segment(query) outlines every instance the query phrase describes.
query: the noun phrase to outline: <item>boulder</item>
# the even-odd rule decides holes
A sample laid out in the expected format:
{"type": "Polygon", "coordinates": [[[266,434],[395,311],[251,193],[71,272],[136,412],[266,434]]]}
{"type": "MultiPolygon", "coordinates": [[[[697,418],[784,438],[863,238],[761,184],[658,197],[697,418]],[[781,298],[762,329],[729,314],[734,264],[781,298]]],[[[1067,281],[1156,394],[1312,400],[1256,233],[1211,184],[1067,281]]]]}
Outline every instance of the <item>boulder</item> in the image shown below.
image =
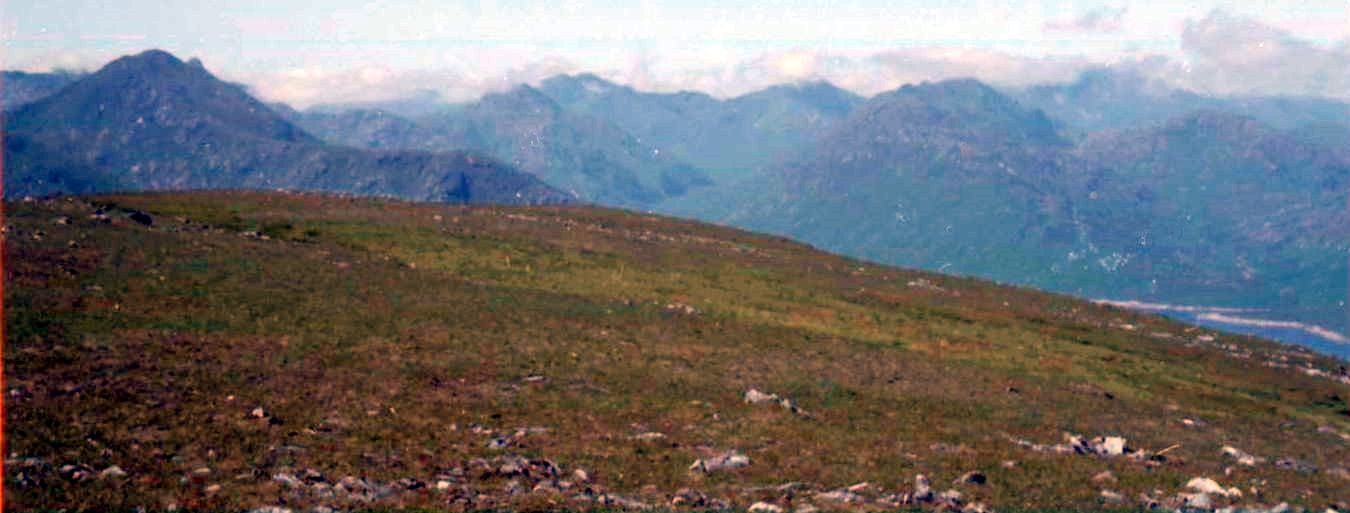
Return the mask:
{"type": "Polygon", "coordinates": [[[730,470],[745,467],[750,465],[750,458],[735,451],[730,451],[707,460],[699,459],[689,466],[689,470],[706,473],[710,473],[725,470],[730,470]]]}
{"type": "Polygon", "coordinates": [[[746,510],[751,513],[782,513],[783,509],[782,507],[772,504],[764,502],[755,502],[746,510]]]}

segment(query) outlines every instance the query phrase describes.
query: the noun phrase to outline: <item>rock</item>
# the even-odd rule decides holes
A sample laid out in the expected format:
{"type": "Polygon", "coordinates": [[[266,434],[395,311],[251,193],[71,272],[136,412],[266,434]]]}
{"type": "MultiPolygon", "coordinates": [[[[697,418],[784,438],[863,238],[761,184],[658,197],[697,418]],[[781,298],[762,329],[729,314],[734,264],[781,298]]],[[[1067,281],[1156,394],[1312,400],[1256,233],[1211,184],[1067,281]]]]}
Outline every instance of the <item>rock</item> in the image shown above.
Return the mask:
{"type": "Polygon", "coordinates": [[[697,471],[705,473],[710,473],[723,470],[730,470],[745,467],[751,464],[748,457],[735,451],[730,451],[705,461],[701,459],[695,461],[689,468],[690,471],[697,471]]]}
{"type": "Polygon", "coordinates": [[[1230,446],[1224,446],[1221,450],[1222,455],[1236,459],[1239,464],[1247,466],[1254,466],[1262,460],[1251,455],[1237,448],[1230,446]]]}
{"type": "Polygon", "coordinates": [[[524,492],[524,488],[520,481],[516,480],[511,480],[503,486],[502,490],[504,494],[509,495],[517,495],[524,492]]]}
{"type": "Polygon", "coordinates": [[[502,450],[508,448],[516,441],[510,437],[501,437],[489,441],[486,445],[489,450],[502,450]]]}
{"type": "Polygon", "coordinates": [[[992,513],[992,510],[982,503],[972,503],[962,508],[961,511],[963,513],[992,513]]]}
{"type": "Polygon", "coordinates": [[[1301,473],[1314,473],[1317,469],[1315,465],[1309,462],[1287,458],[1282,458],[1273,463],[1276,467],[1281,469],[1290,470],[1301,473]]]}
{"type": "Polygon", "coordinates": [[[813,505],[808,503],[804,503],[799,505],[794,508],[794,513],[817,513],[821,510],[813,505]]]}
{"type": "Polygon", "coordinates": [[[284,472],[274,474],[272,480],[281,483],[290,487],[298,487],[302,485],[302,481],[293,475],[284,472]]]}
{"type": "Polygon", "coordinates": [[[1103,483],[1113,483],[1117,482],[1117,478],[1110,470],[1095,474],[1090,478],[1091,482],[1100,484],[1103,483]]]}
{"type": "Polygon", "coordinates": [[[681,488],[675,493],[670,502],[671,506],[701,507],[707,504],[707,496],[698,491],[688,488],[681,488]]]}
{"type": "Polygon", "coordinates": [[[292,513],[292,509],[276,506],[260,506],[262,507],[255,508],[249,511],[249,513],[292,513]]]}
{"type": "Polygon", "coordinates": [[[933,493],[928,478],[923,474],[917,474],[914,479],[915,484],[913,498],[915,502],[928,502],[933,500],[933,493]]]}
{"type": "Polygon", "coordinates": [[[755,502],[746,510],[751,513],[782,513],[783,509],[782,507],[772,504],[764,502],[755,502]]]}
{"type": "Polygon", "coordinates": [[[1105,437],[1100,444],[1093,444],[1099,454],[1107,456],[1119,456],[1125,453],[1126,438],[1113,436],[1111,437],[1105,437]]]}
{"type": "Polygon", "coordinates": [[[262,418],[266,416],[264,409],[261,407],[257,407],[250,412],[251,416],[255,418],[262,418]]]}
{"type": "Polygon", "coordinates": [[[602,506],[617,506],[626,509],[632,509],[643,510],[652,508],[649,504],[633,499],[617,495],[609,494],[604,494],[597,497],[596,502],[602,506]]]}
{"type": "Polygon", "coordinates": [[[1124,502],[1125,498],[1123,494],[1107,489],[1102,489],[1099,495],[1104,499],[1110,502],[1118,502],[1116,503],[1124,502]]]}
{"type": "Polygon", "coordinates": [[[590,478],[588,474],[585,470],[581,469],[575,469],[573,472],[573,478],[577,481],[583,483],[590,483],[590,478]]]}
{"type": "Polygon", "coordinates": [[[1212,479],[1205,477],[1196,477],[1188,481],[1185,487],[1203,494],[1211,494],[1235,497],[1239,497],[1243,494],[1237,487],[1224,488],[1218,483],[1212,479]]]}
{"type": "Polygon", "coordinates": [[[862,497],[852,492],[845,490],[835,490],[833,491],[817,493],[814,497],[818,500],[825,501],[849,503],[850,502],[862,502],[862,497]]]}
{"type": "Polygon", "coordinates": [[[957,485],[964,484],[985,484],[988,478],[983,474],[977,471],[969,471],[964,474],[953,481],[953,483],[957,485]]]}
{"type": "Polygon", "coordinates": [[[219,484],[212,484],[207,486],[203,489],[203,493],[207,495],[214,495],[219,492],[223,487],[219,484]]]}
{"type": "Polygon", "coordinates": [[[666,437],[665,433],[655,432],[644,432],[630,437],[631,440],[644,441],[653,441],[665,439],[666,437]]]}
{"type": "Polygon", "coordinates": [[[103,478],[110,478],[125,477],[129,474],[120,467],[121,466],[113,465],[106,468],[99,473],[99,476],[103,478]]]}
{"type": "Polygon", "coordinates": [[[439,480],[434,484],[434,489],[441,491],[448,490],[453,484],[449,481],[443,480],[439,480]]]}
{"type": "Polygon", "coordinates": [[[938,501],[951,505],[959,505],[962,495],[959,491],[952,489],[940,493],[937,497],[938,501]]]}
{"type": "Polygon", "coordinates": [[[759,391],[756,389],[752,388],[747,390],[744,396],[745,402],[751,404],[759,404],[778,401],[780,398],[775,394],[767,394],[759,391]]]}
{"type": "Polygon", "coordinates": [[[1209,494],[1205,493],[1184,493],[1178,493],[1176,497],[1180,501],[1182,505],[1195,508],[1206,509],[1212,506],[1209,494]]]}
{"type": "Polygon", "coordinates": [[[1343,467],[1332,467],[1325,471],[1328,475],[1342,479],[1346,480],[1350,480],[1350,469],[1343,467]]]}

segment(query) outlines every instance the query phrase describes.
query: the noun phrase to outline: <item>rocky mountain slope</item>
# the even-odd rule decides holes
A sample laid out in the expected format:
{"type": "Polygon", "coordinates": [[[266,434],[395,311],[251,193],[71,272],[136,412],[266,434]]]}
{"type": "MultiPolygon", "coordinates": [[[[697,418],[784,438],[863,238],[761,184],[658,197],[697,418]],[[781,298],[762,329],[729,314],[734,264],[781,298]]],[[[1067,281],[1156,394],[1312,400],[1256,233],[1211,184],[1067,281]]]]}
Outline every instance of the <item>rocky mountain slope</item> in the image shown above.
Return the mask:
{"type": "Polygon", "coordinates": [[[1145,128],[1095,133],[1071,144],[1045,115],[975,81],[949,81],[905,88],[875,97],[819,140],[805,156],[718,192],[720,196],[668,204],[670,211],[794,236],[831,250],[887,262],[982,276],[1088,296],[1260,309],[1266,314],[1343,329],[1346,267],[1346,181],[1350,165],[1343,155],[1295,133],[1278,130],[1251,118],[1220,111],[1201,111],[1145,128]]]}
{"type": "Polygon", "coordinates": [[[333,113],[325,109],[295,114],[294,120],[309,131],[334,143],[373,148],[443,151],[470,149],[487,153],[581,199],[610,205],[645,206],[688,193],[691,189],[712,184],[705,173],[599,119],[567,111],[529,85],[523,85],[503,93],[490,94],[475,103],[410,120],[379,110],[350,110],[333,113]]]}
{"type": "Polygon", "coordinates": [[[779,238],[670,218],[586,206],[458,206],[303,193],[201,192],[51,198],[5,204],[4,509],[337,511],[374,510],[746,510],[764,512],[834,510],[1016,511],[1027,510],[1348,511],[1350,430],[1345,360],[1024,288],[864,263],[779,238]]]}
{"type": "Polygon", "coordinates": [[[5,145],[5,194],[10,197],[66,192],[141,189],[238,188],[297,188],[382,194],[441,201],[549,202],[570,200],[568,196],[485,156],[461,152],[440,154],[404,151],[368,151],[327,145],[297,128],[236,86],[217,80],[197,62],[185,63],[163,51],[152,51],[119,59],[56,93],[7,114],[5,145]]]}

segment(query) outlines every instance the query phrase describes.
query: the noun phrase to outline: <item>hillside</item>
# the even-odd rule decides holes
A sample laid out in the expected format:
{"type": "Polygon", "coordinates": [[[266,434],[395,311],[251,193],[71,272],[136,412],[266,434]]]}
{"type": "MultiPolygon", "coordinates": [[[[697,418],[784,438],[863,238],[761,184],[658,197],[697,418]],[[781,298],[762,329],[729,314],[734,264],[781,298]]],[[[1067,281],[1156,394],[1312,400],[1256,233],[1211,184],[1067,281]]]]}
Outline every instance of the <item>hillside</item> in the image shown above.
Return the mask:
{"type": "Polygon", "coordinates": [[[439,510],[680,509],[840,510],[1190,507],[1203,512],[1229,506],[1345,511],[1350,475],[1350,416],[1344,360],[1032,290],[859,262],[790,241],[694,222],[585,206],[456,206],[305,193],[202,192],[62,197],[5,204],[5,509],[354,509],[431,508],[439,510]]]}
{"type": "Polygon", "coordinates": [[[486,201],[534,203],[568,201],[571,197],[481,154],[362,150],[327,145],[282,118],[238,86],[217,80],[197,61],[186,63],[165,52],[155,50],[124,57],[46,97],[6,114],[4,194],[9,198],[56,193],[137,190],[221,188],[292,188],[395,195],[415,199],[458,202],[486,201]]]}

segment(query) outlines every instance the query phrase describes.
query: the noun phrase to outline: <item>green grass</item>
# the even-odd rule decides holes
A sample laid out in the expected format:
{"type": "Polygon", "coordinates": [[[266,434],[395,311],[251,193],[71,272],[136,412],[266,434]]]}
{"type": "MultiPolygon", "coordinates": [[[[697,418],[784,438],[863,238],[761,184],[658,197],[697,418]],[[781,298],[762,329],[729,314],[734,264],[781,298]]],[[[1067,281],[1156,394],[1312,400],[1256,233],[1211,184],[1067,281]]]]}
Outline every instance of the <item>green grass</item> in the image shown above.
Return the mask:
{"type": "MultiPolygon", "coordinates": [[[[1350,460],[1345,441],[1315,429],[1322,424],[1349,432],[1343,384],[1264,367],[1261,361],[1279,356],[1334,372],[1340,362],[1277,345],[1026,289],[870,264],[820,252],[783,239],[679,220],[595,207],[464,207],[305,194],[213,192],[127,195],[6,204],[5,373],[8,389],[22,391],[6,403],[7,452],[59,464],[119,465],[133,476],[121,484],[20,487],[6,469],[6,508],[245,508],[276,503],[288,493],[266,479],[235,479],[242,472],[314,468],[333,478],[359,474],[383,482],[410,476],[425,481],[469,459],[499,454],[466,427],[476,422],[500,430],[545,425],[549,432],[525,437],[512,451],[588,470],[599,487],[659,504],[685,486],[747,506],[744,488],[799,480],[821,490],[867,481],[890,491],[906,490],[915,473],[927,473],[939,491],[968,469],[988,473],[990,484],[963,489],[967,498],[1006,511],[1021,508],[1107,508],[1086,476],[1110,469],[1120,480],[1109,486],[1131,498],[1159,488],[1174,494],[1191,476],[1206,475],[1241,487],[1264,479],[1262,502],[1327,507],[1349,483],[1326,473],[1299,474],[1264,466],[1225,475],[1219,448],[1228,443],[1272,460],[1286,455],[1329,467],[1350,460]],[[1176,444],[1162,465],[1028,452],[1006,441],[1003,434],[1056,444],[1067,431],[1087,436],[1120,435],[1153,452],[1176,444]],[[735,448],[755,462],[735,472],[702,476],[685,471],[692,460],[735,448]],[[740,396],[750,387],[791,397],[816,418],[803,420],[775,406],[743,404],[740,396]],[[1253,352],[1251,361],[1178,341],[1208,333],[1253,352]],[[150,228],[128,221],[117,209],[139,209],[156,216],[150,228]],[[86,218],[93,203],[114,212],[111,224],[86,218]],[[657,443],[630,439],[645,430],[668,435],[657,443]],[[273,425],[248,415],[259,406],[282,423],[273,425]],[[1207,420],[1204,429],[1182,428],[1182,417],[1207,420]],[[202,466],[213,470],[207,479],[182,479],[202,466]],[[941,290],[906,285],[922,278],[941,290]],[[229,493],[203,494],[215,482],[229,493]]],[[[569,499],[530,494],[495,506],[528,510],[586,507],[569,499]]],[[[440,495],[403,494],[378,505],[390,508],[451,508],[440,495]]],[[[494,477],[475,486],[497,490],[506,480],[494,477]]],[[[291,498],[290,506],[312,506],[313,498],[291,498]]]]}

